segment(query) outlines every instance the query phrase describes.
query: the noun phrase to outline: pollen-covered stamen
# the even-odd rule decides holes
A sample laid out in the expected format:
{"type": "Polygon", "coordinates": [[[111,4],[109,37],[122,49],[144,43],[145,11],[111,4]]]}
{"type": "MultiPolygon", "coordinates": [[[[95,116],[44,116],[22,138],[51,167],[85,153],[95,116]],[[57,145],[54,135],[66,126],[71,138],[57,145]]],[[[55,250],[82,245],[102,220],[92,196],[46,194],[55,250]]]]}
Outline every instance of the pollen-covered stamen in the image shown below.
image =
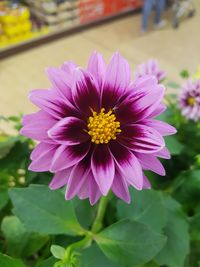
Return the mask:
{"type": "Polygon", "coordinates": [[[120,133],[121,131],[120,126],[120,122],[116,121],[116,116],[110,111],[106,113],[104,108],[103,107],[99,113],[93,111],[91,117],[89,117],[88,124],[88,133],[91,137],[91,141],[95,143],[96,144],[102,144],[107,143],[111,140],[115,140],[116,139],[116,135],[120,133]]]}
{"type": "Polygon", "coordinates": [[[190,96],[191,97],[188,97],[187,101],[188,105],[192,106],[195,105],[196,101],[196,99],[195,98],[190,96]]]}

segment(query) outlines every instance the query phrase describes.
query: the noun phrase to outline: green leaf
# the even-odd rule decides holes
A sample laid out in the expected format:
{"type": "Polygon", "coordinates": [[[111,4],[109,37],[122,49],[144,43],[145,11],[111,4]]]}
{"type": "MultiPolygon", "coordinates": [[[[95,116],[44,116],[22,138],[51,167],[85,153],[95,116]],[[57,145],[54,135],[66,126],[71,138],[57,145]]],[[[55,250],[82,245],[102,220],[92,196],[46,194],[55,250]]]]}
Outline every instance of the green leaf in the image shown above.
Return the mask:
{"type": "Polygon", "coordinates": [[[184,147],[177,139],[175,136],[169,136],[165,137],[166,146],[169,150],[172,155],[179,155],[182,151],[184,147]]]}
{"type": "Polygon", "coordinates": [[[130,205],[124,202],[119,200],[117,204],[117,210],[118,218],[120,219],[129,218],[136,221],[143,223],[151,227],[156,231],[161,231],[162,228],[166,225],[167,219],[167,215],[166,211],[163,207],[162,202],[162,198],[161,193],[153,190],[147,190],[139,191],[134,189],[130,189],[132,201],[130,205]]]}
{"type": "Polygon", "coordinates": [[[19,169],[27,156],[29,155],[30,151],[28,142],[26,142],[22,143],[18,141],[14,145],[7,155],[1,159],[0,160],[0,169],[7,169],[11,172],[13,170],[19,169]]]}
{"type": "Polygon", "coordinates": [[[188,71],[189,70],[184,69],[180,72],[180,76],[185,79],[188,79],[190,75],[188,71]]]}
{"type": "Polygon", "coordinates": [[[48,236],[40,235],[36,233],[28,233],[25,228],[24,226],[17,217],[13,216],[8,216],[3,219],[1,226],[1,229],[6,239],[7,247],[7,253],[12,256],[15,257],[27,257],[38,251],[49,239],[48,236]]]}
{"type": "Polygon", "coordinates": [[[164,229],[164,233],[167,237],[167,243],[156,257],[156,262],[160,265],[166,265],[170,267],[183,267],[186,257],[189,252],[189,241],[188,224],[185,216],[182,211],[181,212],[180,206],[177,202],[170,197],[166,197],[164,201],[165,208],[167,209],[168,213],[168,221],[167,225],[164,229]]]}
{"type": "Polygon", "coordinates": [[[200,187],[200,170],[190,170],[180,174],[179,177],[177,177],[174,183],[174,190],[173,195],[178,201],[187,206],[189,206],[193,208],[199,203],[200,187]]]}
{"type": "Polygon", "coordinates": [[[3,267],[26,267],[22,261],[21,260],[12,258],[4,254],[0,253],[0,266],[3,267]]]}
{"type": "Polygon", "coordinates": [[[200,242],[200,212],[196,213],[191,219],[190,223],[191,239],[194,240],[199,240],[200,242]]]}
{"type": "Polygon", "coordinates": [[[139,267],[161,267],[157,265],[158,264],[153,261],[147,263],[144,265],[139,267]]]}
{"type": "Polygon", "coordinates": [[[101,249],[108,258],[112,260],[121,264],[134,265],[140,265],[145,263],[149,261],[161,250],[164,245],[166,241],[165,236],[157,233],[151,229],[147,226],[139,222],[128,220],[130,219],[125,219],[114,224],[105,229],[97,235],[96,234],[95,239],[101,249]]]}
{"type": "Polygon", "coordinates": [[[15,144],[19,139],[18,137],[13,137],[5,135],[0,135],[0,159],[6,156],[10,151],[15,144]]]}
{"type": "Polygon", "coordinates": [[[9,200],[9,198],[7,189],[3,189],[1,190],[0,191],[0,210],[5,207],[9,200]]]}
{"type": "Polygon", "coordinates": [[[82,265],[80,266],[83,267],[119,267],[123,267],[126,265],[123,265],[110,261],[102,252],[98,247],[98,246],[94,244],[90,247],[84,250],[83,251],[83,252],[80,259],[82,265]]]}
{"type": "Polygon", "coordinates": [[[81,200],[77,198],[74,198],[73,201],[73,205],[74,203],[75,210],[77,217],[77,218],[80,223],[84,228],[89,229],[89,228],[94,220],[96,215],[97,207],[98,206],[91,206],[88,200],[81,200]]]}
{"type": "Polygon", "coordinates": [[[53,267],[53,266],[57,261],[58,260],[53,257],[51,257],[37,264],[35,267],[53,267]]]}
{"type": "Polygon", "coordinates": [[[74,235],[83,234],[84,230],[79,224],[75,215],[73,205],[71,201],[65,201],[64,196],[60,190],[52,191],[45,185],[32,185],[27,188],[14,188],[9,190],[9,194],[13,203],[14,207],[13,211],[15,215],[17,215],[24,224],[27,230],[40,233],[53,234],[65,234],[74,235]]]}
{"type": "Polygon", "coordinates": [[[54,257],[58,259],[63,259],[65,254],[65,249],[63,247],[56,245],[52,245],[50,249],[51,252],[54,257]]]}

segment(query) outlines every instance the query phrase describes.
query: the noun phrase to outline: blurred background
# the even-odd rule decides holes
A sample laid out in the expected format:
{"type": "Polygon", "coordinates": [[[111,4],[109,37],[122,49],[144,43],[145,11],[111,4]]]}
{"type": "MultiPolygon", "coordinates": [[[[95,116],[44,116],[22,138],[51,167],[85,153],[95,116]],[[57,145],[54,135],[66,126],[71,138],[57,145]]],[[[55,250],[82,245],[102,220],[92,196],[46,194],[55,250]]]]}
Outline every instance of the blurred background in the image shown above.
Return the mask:
{"type": "Polygon", "coordinates": [[[0,1],[0,115],[7,116],[32,112],[34,108],[27,99],[29,89],[48,88],[49,82],[44,72],[46,66],[60,66],[64,61],[71,60],[82,66],[86,66],[89,55],[95,49],[103,54],[107,61],[116,49],[128,59],[133,71],[136,65],[150,58],[157,58],[161,66],[168,74],[168,79],[179,82],[179,72],[186,67],[193,74],[200,63],[200,36],[199,32],[200,24],[200,0],[188,1],[167,1],[163,15],[166,25],[161,29],[154,29],[153,21],[154,11],[150,14],[147,32],[142,31],[141,26],[143,1],[138,0],[35,0],[28,0],[24,1],[0,1]],[[184,4],[180,20],[176,18],[180,3],[184,4]],[[187,4],[192,4],[192,11],[187,4]]]}

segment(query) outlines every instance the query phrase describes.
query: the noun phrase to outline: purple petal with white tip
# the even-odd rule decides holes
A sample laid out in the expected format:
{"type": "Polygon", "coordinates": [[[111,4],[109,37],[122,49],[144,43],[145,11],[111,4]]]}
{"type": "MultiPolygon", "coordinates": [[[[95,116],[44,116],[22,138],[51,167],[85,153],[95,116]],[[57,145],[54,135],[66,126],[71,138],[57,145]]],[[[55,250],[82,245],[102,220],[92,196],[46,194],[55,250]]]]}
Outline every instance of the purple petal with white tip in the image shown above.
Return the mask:
{"type": "Polygon", "coordinates": [[[52,180],[49,185],[50,189],[55,190],[60,188],[67,184],[72,170],[72,168],[69,168],[61,171],[59,171],[54,175],[52,180]]]}
{"type": "Polygon", "coordinates": [[[114,161],[110,152],[107,145],[98,145],[100,146],[96,146],[91,159],[91,166],[93,175],[97,184],[98,184],[99,188],[103,195],[107,195],[107,194],[110,189],[112,185],[115,173],[114,161]]]}

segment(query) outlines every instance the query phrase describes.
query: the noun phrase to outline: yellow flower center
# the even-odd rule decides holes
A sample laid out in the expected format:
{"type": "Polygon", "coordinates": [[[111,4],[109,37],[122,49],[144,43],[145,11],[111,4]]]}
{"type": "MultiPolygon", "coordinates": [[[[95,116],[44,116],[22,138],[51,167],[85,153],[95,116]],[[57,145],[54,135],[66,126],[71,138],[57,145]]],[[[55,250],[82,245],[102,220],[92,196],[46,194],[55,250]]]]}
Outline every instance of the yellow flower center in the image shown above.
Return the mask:
{"type": "Polygon", "coordinates": [[[106,113],[104,108],[103,107],[99,113],[93,111],[91,116],[89,117],[88,124],[88,133],[91,137],[91,141],[95,143],[96,144],[101,144],[108,143],[111,139],[114,140],[116,139],[116,135],[120,133],[121,131],[120,126],[120,122],[116,121],[116,116],[110,111],[106,113]]]}
{"type": "Polygon", "coordinates": [[[188,97],[187,102],[190,106],[192,106],[196,103],[196,99],[193,97],[188,97]]]}

